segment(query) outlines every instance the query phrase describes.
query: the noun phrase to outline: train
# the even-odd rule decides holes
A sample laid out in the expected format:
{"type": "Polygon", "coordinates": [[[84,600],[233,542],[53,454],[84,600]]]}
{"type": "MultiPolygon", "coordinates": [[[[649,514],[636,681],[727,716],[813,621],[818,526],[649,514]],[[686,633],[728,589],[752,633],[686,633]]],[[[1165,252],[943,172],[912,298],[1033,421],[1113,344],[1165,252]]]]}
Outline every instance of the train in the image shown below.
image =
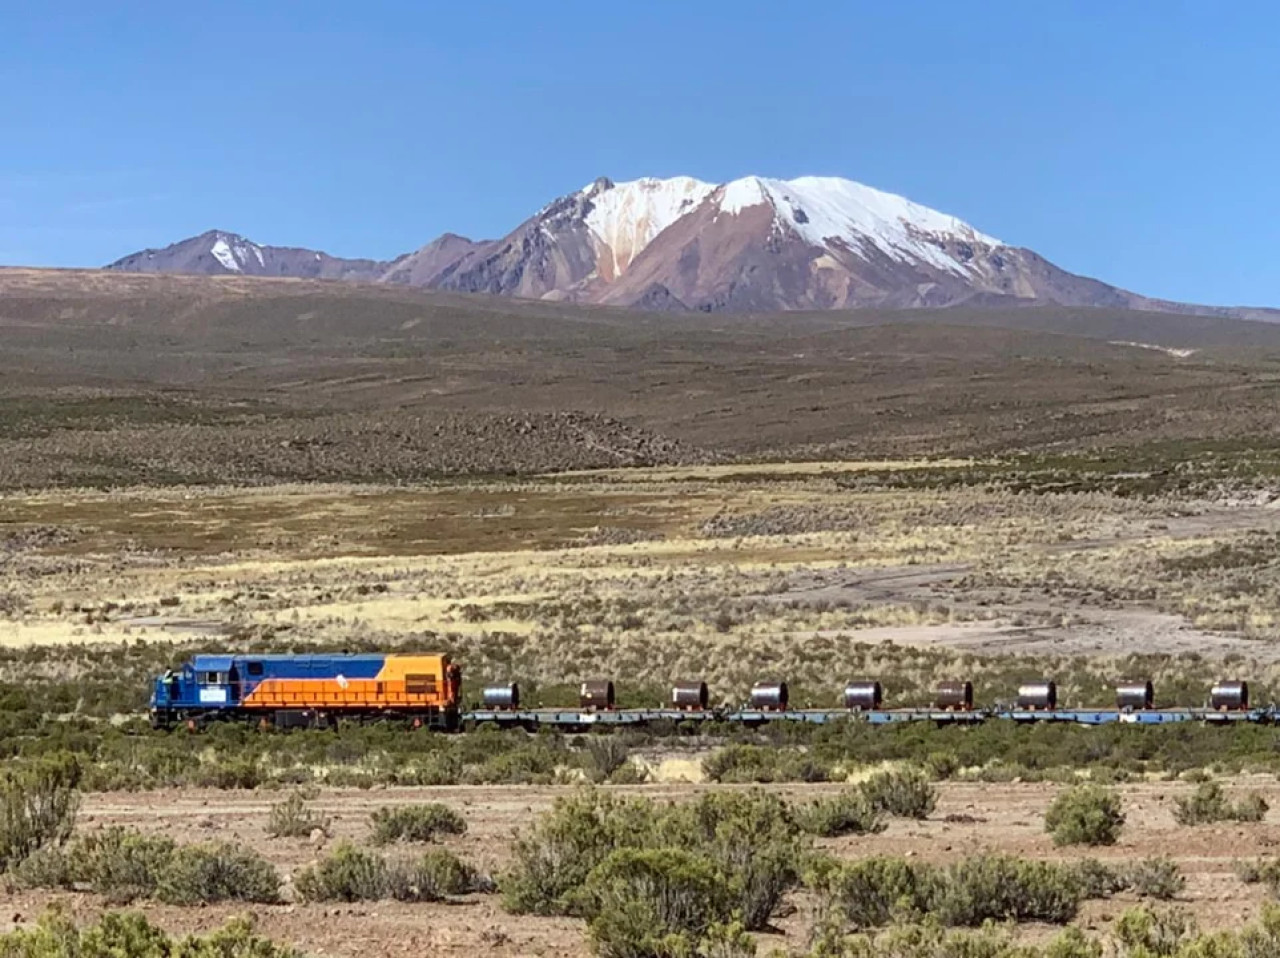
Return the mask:
{"type": "Polygon", "coordinates": [[[478,702],[467,706],[463,700],[461,667],[445,654],[264,654],[202,654],[154,679],[149,708],[152,725],[164,729],[184,726],[193,730],[214,721],[254,722],[267,729],[331,727],[342,721],[402,721],[412,727],[451,731],[480,727],[577,730],[603,727],[722,722],[754,727],[773,722],[829,723],[839,721],[862,721],[877,725],[925,720],[937,724],[975,724],[994,719],[1025,723],[1056,722],[1097,725],[1119,722],[1146,725],[1188,721],[1272,723],[1280,719],[1280,706],[1252,704],[1248,681],[1223,679],[1208,689],[1207,705],[1156,709],[1154,684],[1145,678],[1116,684],[1114,705],[1102,707],[1063,707],[1052,679],[1021,684],[1010,702],[976,707],[972,681],[947,680],[937,683],[931,703],[921,707],[885,708],[885,690],[878,680],[862,679],[845,682],[838,706],[831,708],[794,707],[786,680],[762,680],[753,686],[747,701],[737,706],[714,706],[705,680],[675,682],[667,701],[650,708],[618,708],[615,682],[606,678],[581,682],[577,708],[529,707],[522,701],[517,681],[485,686],[478,702]]]}

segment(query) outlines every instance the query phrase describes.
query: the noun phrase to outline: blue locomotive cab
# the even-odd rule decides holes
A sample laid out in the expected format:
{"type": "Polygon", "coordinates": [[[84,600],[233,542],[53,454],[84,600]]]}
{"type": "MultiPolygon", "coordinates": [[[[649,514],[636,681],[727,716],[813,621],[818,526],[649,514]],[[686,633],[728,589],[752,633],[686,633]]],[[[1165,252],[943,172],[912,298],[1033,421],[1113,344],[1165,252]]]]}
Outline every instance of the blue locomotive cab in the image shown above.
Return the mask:
{"type": "Polygon", "coordinates": [[[153,725],[166,727],[184,719],[208,718],[223,710],[235,709],[241,697],[240,673],[232,656],[199,655],[179,669],[167,671],[155,680],[150,705],[150,712],[153,725]]]}

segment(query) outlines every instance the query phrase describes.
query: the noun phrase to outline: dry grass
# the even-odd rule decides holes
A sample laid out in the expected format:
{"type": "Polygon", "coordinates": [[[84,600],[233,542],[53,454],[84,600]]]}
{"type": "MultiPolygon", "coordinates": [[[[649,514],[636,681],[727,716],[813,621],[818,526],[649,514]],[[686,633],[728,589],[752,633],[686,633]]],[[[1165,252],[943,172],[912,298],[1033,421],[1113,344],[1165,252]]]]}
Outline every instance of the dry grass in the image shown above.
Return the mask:
{"type": "MultiPolygon", "coordinates": [[[[1274,581],[1267,545],[1280,517],[1274,510],[1086,493],[1030,495],[975,487],[858,491],[821,471],[709,478],[700,469],[630,482],[623,473],[577,480],[442,484],[415,488],[334,486],[14,495],[0,499],[6,586],[0,604],[0,643],[7,645],[239,636],[277,644],[438,645],[454,650],[475,677],[514,677],[547,686],[601,674],[657,688],[676,677],[705,676],[720,700],[735,701],[762,675],[782,673],[822,705],[854,671],[889,678],[890,689],[916,694],[946,669],[1007,679],[1009,668],[980,658],[999,651],[1023,651],[1068,674],[1078,653],[1122,663],[1126,653],[1172,651],[1152,622],[1202,651],[1273,658],[1246,638],[1273,635],[1274,581]],[[1242,638],[1214,640],[1187,627],[1231,628],[1242,638]]],[[[1089,673],[1071,691],[1097,696],[1097,674],[1089,673]]]]}

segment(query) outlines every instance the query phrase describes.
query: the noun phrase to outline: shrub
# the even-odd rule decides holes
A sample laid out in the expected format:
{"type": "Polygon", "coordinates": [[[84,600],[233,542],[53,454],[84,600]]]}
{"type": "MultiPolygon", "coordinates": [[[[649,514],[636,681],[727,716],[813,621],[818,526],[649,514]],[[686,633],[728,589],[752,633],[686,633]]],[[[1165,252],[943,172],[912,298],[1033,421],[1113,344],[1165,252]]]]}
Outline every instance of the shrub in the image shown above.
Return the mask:
{"type": "Polygon", "coordinates": [[[582,912],[589,917],[589,933],[601,958],[666,958],[679,955],[691,955],[716,922],[728,922],[733,903],[716,868],[695,853],[673,848],[616,850],[606,857],[589,875],[580,895],[582,912]]]}
{"type": "Polygon", "coordinates": [[[288,946],[275,943],[254,933],[254,925],[251,919],[239,918],[207,936],[176,939],[149,923],[143,915],[135,913],[109,913],[102,915],[96,924],[79,928],[67,913],[53,910],[42,915],[34,928],[16,930],[0,935],[0,953],[7,958],[61,958],[65,956],[111,956],[115,958],[157,958],[162,955],[180,958],[301,958],[300,954],[288,946]]]}
{"type": "Polygon", "coordinates": [[[1115,894],[1128,888],[1130,884],[1128,878],[1118,870],[1110,867],[1095,859],[1084,859],[1074,865],[1073,874],[1084,899],[1097,899],[1108,898],[1115,894]]]}
{"type": "Polygon", "coordinates": [[[86,835],[72,842],[65,854],[68,866],[68,883],[86,883],[89,888],[115,902],[126,902],[155,896],[161,877],[175,852],[176,844],[164,836],[150,836],[117,827],[86,835]]]}
{"type": "Polygon", "coordinates": [[[80,766],[73,757],[45,759],[29,768],[0,773],[0,870],[11,868],[42,848],[63,845],[71,835],[79,807],[80,766]]]}
{"type": "Polygon", "coordinates": [[[588,779],[596,784],[610,780],[614,773],[627,764],[629,757],[629,750],[622,738],[612,735],[590,737],[586,744],[586,761],[584,766],[588,779]]]}
{"type": "Polygon", "coordinates": [[[512,912],[547,915],[572,913],[572,893],[584,883],[589,873],[616,848],[642,847],[653,842],[658,817],[652,803],[618,799],[597,791],[584,792],[555,800],[552,809],[539,817],[529,832],[517,838],[513,846],[513,865],[499,883],[505,907],[512,912]]]}
{"type": "Polygon", "coordinates": [[[1045,815],[1045,829],[1052,837],[1055,845],[1112,845],[1117,841],[1125,820],[1118,793],[1111,789],[1090,784],[1068,789],[1056,797],[1045,815]]]}
{"type": "Polygon", "coordinates": [[[879,857],[830,865],[815,871],[811,882],[825,896],[828,906],[851,927],[862,929],[882,926],[891,922],[928,915],[947,926],[978,926],[987,921],[1035,921],[1062,924],[1073,919],[1084,896],[1084,888],[1072,866],[1023,860],[1002,855],[985,854],[942,868],[897,858],[879,857]]]}
{"type": "Polygon", "coordinates": [[[812,883],[824,893],[830,907],[837,911],[844,923],[856,929],[880,927],[896,919],[910,917],[922,912],[933,895],[932,886],[936,879],[934,869],[922,863],[913,863],[900,858],[877,856],[846,863],[834,864],[811,879],[812,883]]]}
{"type": "Polygon", "coordinates": [[[860,784],[861,791],[873,808],[895,817],[925,819],[936,807],[938,792],[936,787],[921,769],[909,769],[878,772],[860,784]]]}
{"type": "Polygon", "coordinates": [[[459,835],[466,832],[466,820],[453,809],[441,803],[422,804],[380,808],[374,811],[370,819],[373,827],[372,841],[379,846],[399,841],[420,842],[432,842],[444,834],[459,835]]]}
{"type": "Polygon", "coordinates": [[[279,901],[280,877],[272,865],[252,850],[227,843],[213,843],[180,847],[172,854],[161,875],[156,890],[156,897],[165,903],[181,905],[234,901],[273,903],[279,901]]]}
{"type": "Polygon", "coordinates": [[[832,797],[819,799],[798,811],[796,817],[801,828],[810,834],[822,837],[831,837],[850,834],[874,834],[885,830],[887,824],[881,811],[874,806],[862,790],[850,789],[832,797]]]}
{"type": "Polygon", "coordinates": [[[309,837],[316,830],[328,833],[330,822],[326,816],[312,810],[307,806],[305,797],[300,791],[294,791],[284,801],[271,805],[267,830],[272,837],[285,838],[309,837]]]}
{"type": "Polygon", "coordinates": [[[343,842],[322,860],[297,872],[294,877],[294,890],[302,900],[316,902],[353,902],[381,899],[387,886],[387,865],[378,855],[358,848],[348,842],[343,842]]]}
{"type": "Polygon", "coordinates": [[[1185,878],[1175,863],[1167,858],[1151,858],[1138,861],[1125,868],[1122,874],[1126,886],[1142,897],[1163,900],[1173,899],[1185,886],[1185,878]]]}
{"type": "Polygon", "coordinates": [[[338,901],[343,902],[371,901],[389,898],[411,902],[441,901],[451,896],[489,888],[488,882],[450,851],[438,848],[429,850],[416,860],[388,860],[344,842],[322,860],[299,871],[294,878],[295,891],[302,900],[316,902],[338,901]]]}
{"type": "Polygon", "coordinates": [[[740,744],[724,747],[703,760],[703,771],[709,780],[720,783],[761,783],[797,781],[812,782],[828,781],[830,774],[829,767],[820,763],[810,755],[793,749],[740,744]]]}
{"type": "Polygon", "coordinates": [[[673,809],[661,825],[666,843],[703,854],[718,867],[744,928],[754,931],[766,928],[788,890],[798,885],[811,849],[785,802],[775,796],[756,790],[743,793],[711,792],[691,803],[673,809]]]}
{"type": "Polygon", "coordinates": [[[385,887],[381,896],[412,902],[442,901],[451,896],[462,895],[478,889],[479,882],[475,871],[447,849],[435,848],[427,851],[415,861],[387,863],[385,887]]]}
{"type": "Polygon", "coordinates": [[[1177,823],[1191,826],[1226,821],[1251,822],[1261,821],[1270,807],[1260,795],[1252,793],[1236,804],[1228,800],[1219,782],[1211,781],[1200,784],[1192,795],[1175,799],[1174,819],[1177,823]]]}
{"type": "Polygon", "coordinates": [[[929,901],[927,910],[945,924],[976,927],[989,920],[1036,921],[1062,925],[1075,917],[1084,894],[1070,866],[1038,861],[1028,861],[997,854],[985,854],[958,862],[947,868],[934,888],[935,896],[929,901]]]}

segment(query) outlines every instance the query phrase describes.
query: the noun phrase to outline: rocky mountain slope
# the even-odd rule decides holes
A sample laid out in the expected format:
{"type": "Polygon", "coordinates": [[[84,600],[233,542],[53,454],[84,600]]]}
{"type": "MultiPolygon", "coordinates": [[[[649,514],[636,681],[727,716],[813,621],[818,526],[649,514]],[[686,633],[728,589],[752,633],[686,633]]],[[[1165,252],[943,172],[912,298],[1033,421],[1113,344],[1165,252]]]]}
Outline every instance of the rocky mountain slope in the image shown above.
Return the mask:
{"type": "Polygon", "coordinates": [[[1280,318],[1277,311],[1198,306],[1154,300],[1059,268],[1033,251],[1003,242],[958,219],[890,193],[835,177],[805,177],[787,181],[752,176],[717,185],[685,177],[614,182],[603,178],[550,203],[499,240],[476,241],[451,233],[389,263],[338,259],[313,251],[259,246],[233,234],[214,231],[167,248],[136,253],[107,267],[119,271],[262,275],[367,281],[524,298],[636,307],[656,311],[753,312],[863,308],[997,307],[1047,304],[1161,311],[1262,319],[1280,318]]]}
{"type": "Polygon", "coordinates": [[[134,253],[108,265],[105,269],[119,272],[265,276],[358,281],[374,281],[380,279],[393,265],[371,260],[337,258],[316,250],[258,245],[237,234],[219,230],[211,230],[161,249],[148,249],[134,253]]]}

